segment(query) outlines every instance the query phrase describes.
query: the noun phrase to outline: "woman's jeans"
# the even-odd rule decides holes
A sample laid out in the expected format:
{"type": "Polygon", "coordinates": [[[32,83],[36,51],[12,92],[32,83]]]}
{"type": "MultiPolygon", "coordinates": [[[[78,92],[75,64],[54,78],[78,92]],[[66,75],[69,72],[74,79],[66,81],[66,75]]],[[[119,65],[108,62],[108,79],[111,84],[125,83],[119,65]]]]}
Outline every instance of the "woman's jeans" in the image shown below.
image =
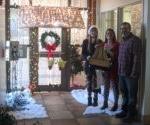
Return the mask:
{"type": "Polygon", "coordinates": [[[93,105],[97,106],[98,104],[98,95],[97,84],[96,71],[94,66],[89,64],[88,64],[86,68],[88,69],[86,69],[87,73],[86,71],[87,80],[88,84],[87,82],[88,88],[87,86],[88,94],[88,105],[93,105]],[[92,102],[92,92],[94,92],[93,104],[92,102]]]}
{"type": "Polygon", "coordinates": [[[109,95],[110,85],[112,85],[113,92],[114,96],[114,104],[117,105],[118,105],[119,92],[118,85],[118,80],[117,79],[115,80],[110,80],[109,72],[105,71],[103,72],[102,73],[104,84],[104,105],[108,105],[108,99],[109,95]]]}

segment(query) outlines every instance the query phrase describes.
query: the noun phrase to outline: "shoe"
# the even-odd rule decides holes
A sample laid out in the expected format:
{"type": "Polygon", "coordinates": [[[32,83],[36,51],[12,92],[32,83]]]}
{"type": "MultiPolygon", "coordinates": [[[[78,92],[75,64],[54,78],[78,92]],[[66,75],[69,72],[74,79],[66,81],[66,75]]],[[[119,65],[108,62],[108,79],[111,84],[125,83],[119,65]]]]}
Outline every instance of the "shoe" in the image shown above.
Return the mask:
{"type": "Polygon", "coordinates": [[[115,103],[113,107],[112,107],[110,111],[116,111],[118,109],[118,105],[116,104],[115,103]]]}
{"type": "Polygon", "coordinates": [[[124,117],[122,121],[125,122],[129,123],[137,121],[137,118],[134,116],[126,116],[125,119],[124,117]]]}
{"type": "Polygon", "coordinates": [[[115,117],[118,118],[123,118],[127,116],[127,113],[125,111],[121,111],[121,112],[116,114],[115,117]]]}
{"type": "Polygon", "coordinates": [[[93,107],[94,105],[94,107],[98,106],[98,102],[97,99],[94,99],[93,107]]]}
{"type": "Polygon", "coordinates": [[[90,96],[88,99],[88,106],[92,106],[92,98],[90,96]]]}
{"type": "Polygon", "coordinates": [[[99,103],[95,102],[93,104],[94,107],[98,106],[98,104],[99,103]]]}
{"type": "Polygon", "coordinates": [[[129,111],[127,115],[124,119],[123,117],[123,122],[132,122],[139,121],[140,120],[138,116],[138,114],[136,110],[133,112],[130,111],[132,110],[129,110],[130,112],[129,111]]]}
{"type": "Polygon", "coordinates": [[[101,88],[99,88],[98,91],[99,94],[101,94],[101,88]]]}
{"type": "Polygon", "coordinates": [[[105,110],[104,109],[108,108],[108,104],[104,104],[101,108],[101,110],[105,110]]]}
{"type": "Polygon", "coordinates": [[[92,102],[88,102],[88,106],[92,106],[92,102]]]}

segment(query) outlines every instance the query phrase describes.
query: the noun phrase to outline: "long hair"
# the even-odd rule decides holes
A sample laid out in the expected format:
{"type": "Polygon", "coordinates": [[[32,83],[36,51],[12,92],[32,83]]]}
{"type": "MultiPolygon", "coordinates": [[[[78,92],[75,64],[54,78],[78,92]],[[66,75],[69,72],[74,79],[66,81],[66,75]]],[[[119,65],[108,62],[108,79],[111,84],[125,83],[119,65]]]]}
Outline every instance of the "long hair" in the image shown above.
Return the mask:
{"type": "Polygon", "coordinates": [[[105,42],[108,42],[108,40],[106,36],[107,32],[109,31],[113,33],[113,42],[114,42],[118,41],[116,40],[116,36],[114,30],[112,28],[108,28],[105,33],[105,42]]]}
{"type": "MultiPolygon", "coordinates": [[[[92,41],[91,43],[92,40],[91,35],[91,31],[92,29],[96,29],[97,31],[98,32],[98,28],[94,25],[93,25],[89,28],[88,33],[88,50],[90,54],[92,52],[91,47],[92,41]]],[[[95,39],[95,44],[97,42],[98,38],[98,34],[97,35],[95,39]]]]}

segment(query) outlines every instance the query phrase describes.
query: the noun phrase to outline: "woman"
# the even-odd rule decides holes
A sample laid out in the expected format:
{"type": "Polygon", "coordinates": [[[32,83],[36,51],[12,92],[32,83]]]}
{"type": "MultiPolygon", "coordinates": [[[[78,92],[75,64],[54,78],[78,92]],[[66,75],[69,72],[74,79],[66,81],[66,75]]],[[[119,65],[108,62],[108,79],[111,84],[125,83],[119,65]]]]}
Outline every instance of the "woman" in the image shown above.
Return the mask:
{"type": "Polygon", "coordinates": [[[102,107],[101,108],[102,110],[108,107],[108,100],[110,85],[111,83],[113,91],[114,95],[114,104],[112,108],[111,107],[111,111],[116,111],[118,107],[118,99],[119,95],[118,84],[118,78],[117,71],[118,63],[117,65],[118,59],[118,54],[119,44],[116,40],[116,38],[114,30],[109,28],[110,29],[107,29],[105,36],[105,40],[104,49],[106,50],[107,54],[111,59],[112,63],[111,69],[108,71],[103,71],[102,74],[104,81],[104,102],[102,107]]]}
{"type": "Polygon", "coordinates": [[[82,56],[83,64],[87,79],[87,80],[88,89],[87,87],[88,92],[88,106],[92,106],[90,105],[97,106],[98,104],[98,95],[99,89],[97,87],[96,75],[95,66],[94,66],[90,64],[89,65],[89,60],[93,55],[95,51],[97,45],[102,42],[99,38],[98,40],[98,30],[95,26],[91,26],[88,31],[88,38],[83,41],[82,48],[82,56]],[[94,97],[92,101],[92,98],[92,92],[94,92],[94,97]]]}

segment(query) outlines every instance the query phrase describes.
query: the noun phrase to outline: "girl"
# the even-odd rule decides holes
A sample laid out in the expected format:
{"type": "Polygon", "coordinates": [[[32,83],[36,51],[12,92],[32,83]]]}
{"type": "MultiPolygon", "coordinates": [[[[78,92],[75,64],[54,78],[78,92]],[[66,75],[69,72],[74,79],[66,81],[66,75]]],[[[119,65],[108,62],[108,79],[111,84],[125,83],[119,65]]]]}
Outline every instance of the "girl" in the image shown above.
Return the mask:
{"type": "Polygon", "coordinates": [[[103,43],[102,42],[99,38],[98,40],[98,30],[94,25],[90,27],[88,31],[88,38],[83,41],[82,48],[82,57],[84,69],[85,73],[86,73],[87,81],[88,89],[87,87],[88,93],[88,106],[92,106],[90,105],[97,106],[98,104],[98,94],[99,90],[97,88],[96,74],[96,70],[95,66],[94,66],[90,64],[89,65],[89,60],[93,55],[95,51],[96,47],[99,43],[103,43]],[[92,100],[92,92],[94,92],[94,97],[92,100]]]}
{"type": "Polygon", "coordinates": [[[110,70],[108,71],[103,71],[102,74],[104,81],[104,102],[102,107],[100,108],[103,110],[108,107],[108,100],[110,85],[111,83],[113,91],[114,95],[114,104],[112,108],[111,107],[111,111],[116,111],[118,107],[118,99],[119,95],[118,84],[118,78],[117,71],[118,63],[117,65],[118,59],[118,54],[119,44],[116,40],[116,38],[114,30],[109,28],[110,29],[107,29],[105,36],[105,41],[104,48],[106,51],[109,57],[111,58],[112,62],[112,66],[110,70]]]}

